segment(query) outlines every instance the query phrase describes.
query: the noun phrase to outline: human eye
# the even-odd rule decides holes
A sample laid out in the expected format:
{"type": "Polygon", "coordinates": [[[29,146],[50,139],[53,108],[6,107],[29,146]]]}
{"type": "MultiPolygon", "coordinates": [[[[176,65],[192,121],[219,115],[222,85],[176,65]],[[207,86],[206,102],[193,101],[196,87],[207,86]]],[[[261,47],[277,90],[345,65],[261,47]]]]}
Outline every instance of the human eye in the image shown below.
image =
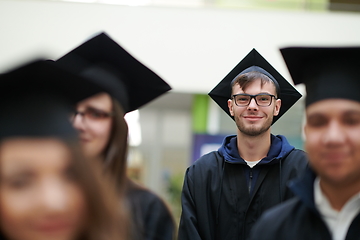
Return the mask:
{"type": "Polygon", "coordinates": [[[324,126],[328,123],[328,119],[324,116],[320,115],[310,115],[312,116],[308,116],[307,121],[307,125],[311,127],[320,127],[324,126]]]}
{"type": "Polygon", "coordinates": [[[106,112],[101,110],[95,109],[88,109],[85,114],[90,118],[93,119],[103,119],[109,117],[109,113],[106,112]]]}
{"type": "Polygon", "coordinates": [[[16,176],[10,177],[4,181],[8,187],[15,190],[22,190],[28,188],[32,185],[33,180],[31,176],[27,174],[22,174],[16,176]]]}
{"type": "Polygon", "coordinates": [[[271,97],[270,95],[257,95],[257,101],[262,102],[266,102],[266,103],[270,101],[271,97]]]}
{"type": "Polygon", "coordinates": [[[247,103],[249,100],[249,96],[245,95],[237,95],[235,98],[236,102],[241,103],[247,103]]]}
{"type": "Polygon", "coordinates": [[[344,115],[343,119],[342,120],[345,124],[350,125],[356,125],[360,124],[360,113],[356,112],[351,112],[349,113],[344,115]]]}

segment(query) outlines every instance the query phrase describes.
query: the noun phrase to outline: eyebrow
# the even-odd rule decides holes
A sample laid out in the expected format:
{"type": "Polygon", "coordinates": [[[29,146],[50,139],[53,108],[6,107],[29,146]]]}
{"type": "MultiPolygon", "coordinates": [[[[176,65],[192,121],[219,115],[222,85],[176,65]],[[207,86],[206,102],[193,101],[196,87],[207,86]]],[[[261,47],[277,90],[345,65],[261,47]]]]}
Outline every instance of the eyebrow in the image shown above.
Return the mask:
{"type": "MultiPolygon", "coordinates": [[[[274,95],[272,93],[268,92],[262,92],[255,94],[250,94],[243,92],[245,93],[238,93],[240,94],[251,95],[258,95],[267,94],[274,95]]],[[[238,95],[238,94],[234,94],[234,95],[238,95]]]]}
{"type": "MultiPolygon", "coordinates": [[[[309,120],[309,118],[318,117],[326,117],[327,115],[327,113],[325,112],[315,112],[313,113],[307,113],[307,115],[306,115],[309,120]]],[[[356,110],[350,109],[351,110],[346,110],[339,113],[343,116],[346,115],[360,115],[360,110],[356,110]]]]}
{"type": "Polygon", "coordinates": [[[101,111],[101,109],[95,107],[89,106],[84,109],[86,110],[90,110],[101,111]]]}
{"type": "Polygon", "coordinates": [[[360,110],[348,110],[343,113],[345,114],[356,114],[360,115],[360,110]]]}
{"type": "Polygon", "coordinates": [[[109,112],[113,110],[111,110],[103,109],[91,106],[89,106],[85,108],[85,111],[89,111],[90,109],[90,111],[103,112],[109,112]]]}
{"type": "Polygon", "coordinates": [[[234,95],[238,95],[242,94],[256,96],[254,95],[258,95],[267,94],[276,96],[276,92],[275,94],[268,92],[262,92],[255,94],[251,94],[245,92],[241,93],[233,94],[234,95]]]}
{"type": "Polygon", "coordinates": [[[27,167],[20,167],[22,168],[18,168],[12,169],[6,172],[3,171],[1,175],[1,179],[6,180],[16,177],[20,176],[24,177],[23,176],[29,177],[34,176],[36,175],[33,170],[27,167]]]}

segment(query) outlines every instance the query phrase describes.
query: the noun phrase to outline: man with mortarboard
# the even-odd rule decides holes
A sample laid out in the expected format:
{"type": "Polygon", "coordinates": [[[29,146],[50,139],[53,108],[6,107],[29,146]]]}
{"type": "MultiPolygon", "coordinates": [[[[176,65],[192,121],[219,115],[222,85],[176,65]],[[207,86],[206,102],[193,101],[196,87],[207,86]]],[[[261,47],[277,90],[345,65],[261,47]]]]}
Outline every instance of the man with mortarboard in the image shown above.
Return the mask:
{"type": "Polygon", "coordinates": [[[360,47],[326,48],[308,48],[295,47],[280,49],[295,84],[304,83],[307,91],[306,104],[305,145],[309,159],[309,167],[302,178],[292,183],[291,189],[297,197],[265,213],[254,228],[251,238],[255,240],[270,239],[296,239],[347,240],[360,239],[360,108],[360,81],[358,71],[360,64],[359,56],[360,52],[360,47]]]}
{"type": "Polygon", "coordinates": [[[298,176],[306,167],[307,163],[306,154],[290,145],[284,136],[271,134],[270,126],[289,109],[301,96],[288,81],[281,76],[254,48],[213,90],[209,94],[212,98],[228,115],[234,119],[237,126],[237,134],[228,136],[224,140],[222,145],[219,149],[203,156],[187,169],[182,192],[182,213],[179,230],[179,240],[190,240],[204,239],[208,240],[247,239],[253,225],[263,212],[273,206],[294,196],[287,187],[287,181],[298,176]]]}

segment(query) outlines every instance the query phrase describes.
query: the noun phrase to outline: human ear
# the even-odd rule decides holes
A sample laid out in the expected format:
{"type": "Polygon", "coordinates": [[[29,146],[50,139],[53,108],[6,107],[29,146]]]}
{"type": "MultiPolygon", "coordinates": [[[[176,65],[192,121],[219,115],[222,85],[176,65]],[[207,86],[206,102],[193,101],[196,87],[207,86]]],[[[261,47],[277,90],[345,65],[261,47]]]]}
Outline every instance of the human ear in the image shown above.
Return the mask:
{"type": "Polygon", "coordinates": [[[281,99],[277,99],[275,102],[274,115],[275,116],[277,116],[279,114],[281,106],[281,99]]]}
{"type": "Polygon", "coordinates": [[[233,116],[234,116],[233,106],[232,101],[230,98],[228,101],[228,105],[229,111],[232,117],[233,116]]]}

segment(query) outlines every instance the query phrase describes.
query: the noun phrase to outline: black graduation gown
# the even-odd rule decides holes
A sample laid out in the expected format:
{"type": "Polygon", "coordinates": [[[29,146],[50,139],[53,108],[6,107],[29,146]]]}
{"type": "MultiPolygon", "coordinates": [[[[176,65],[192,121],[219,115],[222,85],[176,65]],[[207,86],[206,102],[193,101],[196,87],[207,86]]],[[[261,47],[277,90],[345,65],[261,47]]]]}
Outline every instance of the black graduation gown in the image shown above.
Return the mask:
{"type": "MultiPolygon", "coordinates": [[[[314,203],[314,190],[313,186],[316,175],[309,169],[303,179],[290,187],[298,196],[276,207],[265,212],[254,227],[251,236],[251,240],[287,240],[291,239],[302,240],[333,240],[326,224],[321,217],[314,203]]],[[[348,230],[345,240],[360,240],[360,214],[358,214],[352,222],[348,230]]]]}
{"type": "Polygon", "coordinates": [[[175,236],[175,224],[173,218],[169,209],[163,200],[158,196],[149,190],[138,185],[131,181],[129,181],[126,193],[126,197],[129,207],[130,205],[131,231],[131,240],[172,240],[175,236]]]}
{"type": "Polygon", "coordinates": [[[254,167],[262,167],[253,190],[253,194],[250,196],[247,183],[244,174],[244,167],[249,167],[244,164],[237,164],[225,162],[223,157],[216,151],[203,156],[187,169],[184,182],[182,196],[182,213],[180,221],[179,234],[179,240],[224,240],[247,239],[251,228],[256,221],[264,211],[283,201],[293,196],[287,186],[288,180],[293,179],[303,172],[307,164],[306,154],[302,150],[294,149],[282,158],[277,160],[274,164],[270,164],[254,167]]]}

